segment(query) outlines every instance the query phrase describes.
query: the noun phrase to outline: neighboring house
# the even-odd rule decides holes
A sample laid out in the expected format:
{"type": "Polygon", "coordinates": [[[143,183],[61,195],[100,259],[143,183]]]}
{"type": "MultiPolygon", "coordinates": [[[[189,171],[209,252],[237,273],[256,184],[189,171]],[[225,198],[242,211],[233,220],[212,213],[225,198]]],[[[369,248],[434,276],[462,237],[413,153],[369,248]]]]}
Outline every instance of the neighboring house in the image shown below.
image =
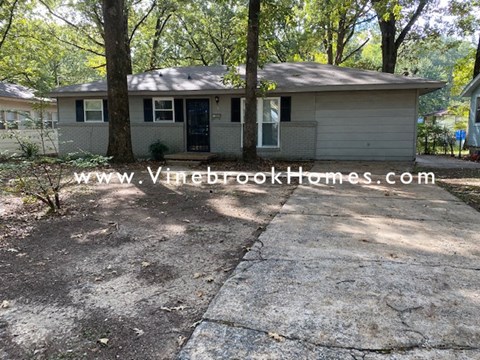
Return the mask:
{"type": "Polygon", "coordinates": [[[43,119],[44,128],[51,129],[51,136],[54,144],[48,143],[45,150],[50,153],[55,152],[58,147],[58,138],[56,133],[57,121],[57,109],[55,100],[36,97],[34,90],[20,85],[0,82],[0,151],[19,152],[19,147],[18,142],[14,139],[8,137],[9,132],[13,131],[22,138],[27,138],[38,145],[42,151],[42,146],[40,136],[38,129],[33,129],[33,124],[43,119]]]}
{"type": "Polygon", "coordinates": [[[460,116],[453,113],[449,110],[442,110],[430,113],[423,116],[424,122],[429,123],[433,123],[441,126],[442,127],[446,127],[452,130],[464,124],[468,120],[464,116],[460,116]]]}
{"type": "MultiPolygon", "coordinates": [[[[267,65],[259,71],[259,78],[275,82],[277,88],[258,100],[258,152],[260,156],[285,159],[412,160],[416,157],[416,130],[419,96],[443,87],[443,82],[399,76],[371,71],[364,71],[314,63],[282,63],[267,65]]],[[[171,68],[128,76],[130,113],[133,148],[136,157],[147,157],[149,145],[158,140],[164,142],[172,152],[212,152],[226,156],[240,156],[242,151],[242,126],[244,111],[243,89],[237,89],[223,83],[223,77],[228,71],[226,66],[171,68]]],[[[69,86],[56,89],[50,95],[57,98],[59,111],[59,126],[61,134],[60,153],[82,150],[100,154],[106,154],[108,137],[108,121],[107,86],[105,80],[86,84],[69,86]]],[[[244,67],[238,70],[244,76],[244,67]]]]}
{"type": "Polygon", "coordinates": [[[470,82],[464,90],[462,94],[463,97],[469,97],[471,100],[470,112],[469,121],[467,144],[471,151],[471,152],[475,152],[480,151],[480,74],[474,80],[470,82]]]}

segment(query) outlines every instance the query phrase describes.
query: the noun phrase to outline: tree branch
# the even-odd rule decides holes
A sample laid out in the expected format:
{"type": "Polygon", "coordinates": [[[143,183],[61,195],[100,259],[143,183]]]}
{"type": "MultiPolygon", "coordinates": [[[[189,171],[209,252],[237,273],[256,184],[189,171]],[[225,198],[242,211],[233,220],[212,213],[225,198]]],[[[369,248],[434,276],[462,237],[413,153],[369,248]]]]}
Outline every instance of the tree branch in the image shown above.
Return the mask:
{"type": "Polygon", "coordinates": [[[157,4],[156,0],[154,0],[151,6],[145,14],[140,20],[134,27],[128,39],[128,41],[130,44],[132,40],[135,34],[135,33],[138,29],[146,20],[151,13],[153,11],[157,4]]]}
{"type": "Polygon", "coordinates": [[[367,38],[359,47],[351,52],[345,57],[341,60],[341,63],[345,62],[347,60],[351,57],[356,53],[360,51],[370,40],[370,38],[367,38]]]}
{"type": "Polygon", "coordinates": [[[428,2],[428,0],[420,0],[420,2],[416,10],[405,27],[404,28],[399,35],[395,43],[397,50],[404,41],[407,35],[423,11],[426,6],[428,2]]]}
{"type": "Polygon", "coordinates": [[[53,16],[62,21],[68,25],[81,32],[91,41],[97,45],[103,47],[104,45],[92,37],[79,26],[76,24],[61,16],[53,11],[48,4],[46,4],[44,0],[39,0],[40,3],[45,6],[48,12],[53,16]]]}
{"type": "MultiPolygon", "coordinates": [[[[16,6],[18,2],[18,0],[15,0],[11,7],[10,13],[9,17],[7,21],[7,25],[4,32],[1,40],[0,41],[0,49],[1,49],[11,28],[11,26],[13,22],[14,15],[16,6]]],[[[3,1],[2,4],[3,6],[3,1]]]]}

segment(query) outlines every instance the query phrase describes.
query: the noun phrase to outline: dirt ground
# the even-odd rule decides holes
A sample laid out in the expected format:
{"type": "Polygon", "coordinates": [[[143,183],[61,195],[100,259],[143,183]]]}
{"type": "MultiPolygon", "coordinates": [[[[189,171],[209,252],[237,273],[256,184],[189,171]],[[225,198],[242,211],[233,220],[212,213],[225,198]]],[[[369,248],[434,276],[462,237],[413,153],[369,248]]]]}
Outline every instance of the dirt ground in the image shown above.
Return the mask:
{"type": "Polygon", "coordinates": [[[480,211],[480,170],[476,169],[459,169],[417,168],[418,171],[434,171],[436,178],[436,184],[440,186],[459,198],[478,211],[480,211]]]}
{"type": "Polygon", "coordinates": [[[25,204],[20,197],[0,191],[0,359],[172,359],[191,333],[213,297],[252,243],[278,211],[294,189],[294,185],[170,185],[145,183],[141,185],[72,185],[64,193],[65,207],[60,215],[46,215],[39,204],[25,204]]]}

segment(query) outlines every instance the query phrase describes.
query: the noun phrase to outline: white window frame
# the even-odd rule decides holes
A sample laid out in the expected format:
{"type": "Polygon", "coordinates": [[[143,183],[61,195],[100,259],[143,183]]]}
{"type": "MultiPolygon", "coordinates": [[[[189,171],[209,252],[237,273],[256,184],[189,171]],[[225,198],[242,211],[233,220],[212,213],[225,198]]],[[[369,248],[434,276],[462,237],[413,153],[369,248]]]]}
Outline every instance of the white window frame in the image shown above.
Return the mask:
{"type": "Polygon", "coordinates": [[[480,121],[476,121],[478,120],[476,119],[480,117],[480,96],[477,96],[475,104],[475,109],[473,125],[477,127],[480,127],[480,121]]]}
{"type": "Polygon", "coordinates": [[[4,112],[5,128],[7,129],[16,130],[21,129],[22,125],[20,122],[20,112],[17,110],[5,110],[4,112]],[[8,118],[8,114],[12,114],[14,119],[10,120],[8,118]],[[16,125],[12,127],[8,125],[11,124],[16,124],[16,125]]]}
{"type": "Polygon", "coordinates": [[[160,123],[174,123],[175,121],[175,107],[174,98],[172,97],[157,97],[152,99],[153,118],[153,122],[160,123]],[[172,120],[156,120],[156,111],[171,111],[172,113],[172,120]],[[171,101],[172,105],[172,109],[156,109],[155,106],[155,102],[158,101],[171,101]]]}
{"type": "MultiPolygon", "coordinates": [[[[281,97],[268,97],[266,98],[257,98],[257,148],[262,149],[280,149],[280,135],[281,111],[281,97]],[[270,146],[272,145],[265,146],[262,144],[263,134],[263,104],[265,100],[274,100],[278,101],[279,106],[279,110],[278,114],[279,116],[277,146],[270,146]]],[[[245,113],[245,105],[246,99],[241,97],[241,146],[243,149],[243,129],[245,113]]],[[[272,122],[267,122],[264,124],[269,124],[272,122]]]]}
{"type": "Polygon", "coordinates": [[[95,123],[103,123],[104,121],[104,112],[103,99],[84,99],[84,122],[95,123]],[[87,110],[87,108],[86,103],[90,101],[96,101],[101,103],[101,120],[87,120],[87,112],[90,111],[99,111],[97,110],[87,110]]]}

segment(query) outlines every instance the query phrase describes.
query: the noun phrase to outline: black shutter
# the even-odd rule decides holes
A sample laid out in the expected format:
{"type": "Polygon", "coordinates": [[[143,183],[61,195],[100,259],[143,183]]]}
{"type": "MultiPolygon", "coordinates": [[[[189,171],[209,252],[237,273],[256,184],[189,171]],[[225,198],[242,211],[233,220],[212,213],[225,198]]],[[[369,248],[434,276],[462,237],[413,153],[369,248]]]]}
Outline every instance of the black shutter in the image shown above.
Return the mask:
{"type": "Polygon", "coordinates": [[[84,101],[82,100],[76,100],[76,122],[83,122],[85,121],[84,116],[84,101]]]}
{"type": "Polygon", "coordinates": [[[147,122],[153,122],[153,99],[151,98],[145,98],[144,101],[144,121],[147,122]]]}
{"type": "Polygon", "coordinates": [[[184,114],[183,103],[183,99],[175,99],[174,102],[175,122],[184,122],[184,114]]]}
{"type": "Polygon", "coordinates": [[[103,108],[104,122],[108,122],[109,120],[108,103],[108,102],[105,98],[103,101],[103,108]]]}
{"type": "Polygon", "coordinates": [[[231,122],[241,122],[241,99],[239,98],[232,98],[231,101],[231,122]]]}
{"type": "Polygon", "coordinates": [[[291,97],[281,97],[281,117],[280,121],[283,122],[290,122],[291,120],[291,97]]]}

